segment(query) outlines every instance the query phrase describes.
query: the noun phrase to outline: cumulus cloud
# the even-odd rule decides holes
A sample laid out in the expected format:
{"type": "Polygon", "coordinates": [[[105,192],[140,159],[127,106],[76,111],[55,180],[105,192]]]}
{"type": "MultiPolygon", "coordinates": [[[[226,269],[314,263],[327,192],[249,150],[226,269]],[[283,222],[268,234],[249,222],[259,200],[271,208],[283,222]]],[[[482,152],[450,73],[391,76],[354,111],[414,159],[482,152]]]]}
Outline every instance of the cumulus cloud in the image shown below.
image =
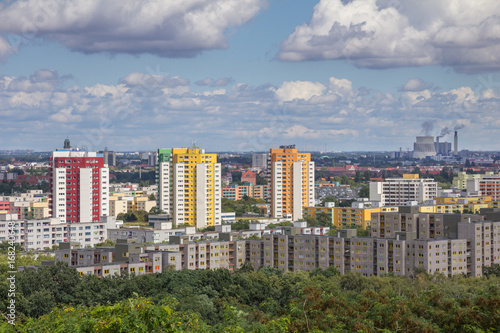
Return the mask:
{"type": "MultiPolygon", "coordinates": [[[[139,54],[148,53],[164,57],[192,57],[205,50],[226,48],[226,28],[243,25],[256,15],[265,5],[265,0],[216,0],[212,1],[192,0],[173,1],[151,0],[74,0],[49,2],[42,0],[19,0],[4,4],[0,11],[0,32],[21,35],[25,38],[39,37],[54,40],[73,50],[88,53],[108,52],[112,54],[119,53],[139,54]]],[[[5,40],[0,39],[0,56],[6,56],[13,51],[5,44],[5,40]]]]}
{"type": "Polygon", "coordinates": [[[347,59],[358,67],[381,68],[409,66],[437,65],[450,66],[461,72],[482,72],[500,68],[500,2],[493,0],[483,0],[480,4],[465,0],[420,1],[386,0],[354,0],[350,1],[332,0],[322,0],[315,6],[311,21],[297,27],[291,35],[281,43],[279,54],[280,60],[293,61],[331,59],[347,59]]]}
{"type": "Polygon", "coordinates": [[[13,54],[16,50],[4,37],[0,36],[0,62],[5,62],[8,57],[13,54]]]}
{"type": "Polygon", "coordinates": [[[410,147],[416,136],[421,134],[420,123],[433,122],[436,133],[443,127],[466,126],[461,131],[462,140],[473,150],[473,144],[482,149],[487,149],[500,139],[500,99],[495,89],[474,90],[466,86],[439,92],[435,90],[403,91],[398,94],[383,91],[355,89],[352,82],[346,79],[332,77],[324,82],[292,81],[275,86],[269,84],[257,86],[241,83],[233,83],[224,88],[208,86],[191,90],[191,83],[186,78],[159,74],[131,73],[114,84],[98,84],[66,88],[68,77],[51,70],[39,70],[28,77],[0,76],[0,115],[3,127],[0,133],[0,144],[7,149],[26,147],[26,142],[33,142],[34,149],[49,150],[59,145],[54,133],[55,125],[61,138],[70,136],[75,146],[85,146],[91,149],[101,149],[105,146],[115,150],[154,149],[160,146],[186,146],[194,138],[198,138],[198,144],[213,151],[230,150],[262,151],[287,143],[296,143],[301,150],[316,150],[324,148],[324,142],[334,142],[337,150],[378,150],[397,149],[402,145],[410,147]]]}
{"type": "Polygon", "coordinates": [[[321,95],[326,88],[326,86],[322,84],[317,82],[303,81],[295,81],[291,82],[284,82],[281,87],[276,90],[276,98],[282,102],[296,100],[309,100],[311,97],[321,95]]]}
{"type": "Polygon", "coordinates": [[[432,83],[428,83],[419,78],[414,78],[416,79],[410,79],[402,86],[401,90],[406,91],[420,91],[428,89],[432,89],[433,85],[432,83]]]}

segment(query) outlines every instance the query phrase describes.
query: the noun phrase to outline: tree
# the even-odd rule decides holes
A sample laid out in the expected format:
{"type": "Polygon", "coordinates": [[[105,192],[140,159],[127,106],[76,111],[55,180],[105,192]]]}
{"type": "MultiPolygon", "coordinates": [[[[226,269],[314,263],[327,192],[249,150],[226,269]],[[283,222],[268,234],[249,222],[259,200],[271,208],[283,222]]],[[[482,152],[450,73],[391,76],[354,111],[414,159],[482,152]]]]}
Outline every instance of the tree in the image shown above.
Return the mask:
{"type": "Polygon", "coordinates": [[[233,171],[231,172],[232,180],[233,184],[235,182],[241,182],[241,180],[242,172],[238,171],[233,171]]]}
{"type": "Polygon", "coordinates": [[[357,236],[360,237],[369,237],[370,235],[370,228],[368,227],[365,229],[361,227],[357,227],[357,236]]]}
{"type": "Polygon", "coordinates": [[[156,206],[155,206],[151,208],[149,212],[150,215],[165,214],[166,214],[166,212],[160,209],[156,206]]]}
{"type": "Polygon", "coordinates": [[[330,227],[333,225],[332,220],[332,216],[330,216],[324,212],[318,212],[320,213],[316,214],[316,219],[318,222],[320,226],[325,226],[330,227]]]}
{"type": "Polygon", "coordinates": [[[334,202],[336,207],[338,207],[339,201],[338,203],[338,199],[332,196],[327,196],[322,200],[320,205],[323,207],[325,206],[325,203],[330,202],[334,202]]]}
{"type": "Polygon", "coordinates": [[[151,195],[150,193],[149,200],[154,201],[156,200],[156,196],[152,193],[151,195]]]}
{"type": "Polygon", "coordinates": [[[115,242],[109,239],[107,239],[104,241],[96,244],[95,247],[113,247],[117,244],[115,242]]]}
{"type": "Polygon", "coordinates": [[[369,188],[369,186],[365,185],[364,184],[360,190],[359,189],[358,196],[364,198],[369,198],[370,193],[369,188]]]}

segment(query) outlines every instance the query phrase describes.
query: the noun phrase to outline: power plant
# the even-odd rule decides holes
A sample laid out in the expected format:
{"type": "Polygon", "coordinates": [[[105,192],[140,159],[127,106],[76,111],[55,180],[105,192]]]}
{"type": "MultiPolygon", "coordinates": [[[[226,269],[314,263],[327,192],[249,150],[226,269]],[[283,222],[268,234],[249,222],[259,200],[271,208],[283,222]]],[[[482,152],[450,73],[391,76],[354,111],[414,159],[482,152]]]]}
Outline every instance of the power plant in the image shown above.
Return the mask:
{"type": "Polygon", "coordinates": [[[434,142],[434,136],[417,136],[414,146],[413,158],[420,159],[431,157],[431,158],[439,155],[444,156],[458,155],[458,131],[454,130],[454,145],[452,151],[452,144],[449,142],[440,142],[440,139],[451,132],[446,128],[444,128],[439,136],[436,137],[436,141],[434,142]]]}
{"type": "Polygon", "coordinates": [[[434,141],[434,137],[430,136],[418,136],[416,137],[416,141],[414,144],[414,149],[413,158],[421,159],[423,158],[436,156],[436,151],[434,141]]]}
{"type": "Polygon", "coordinates": [[[435,147],[436,153],[437,155],[448,156],[450,153],[452,149],[451,144],[450,142],[440,142],[440,136],[436,137],[435,147]]]}

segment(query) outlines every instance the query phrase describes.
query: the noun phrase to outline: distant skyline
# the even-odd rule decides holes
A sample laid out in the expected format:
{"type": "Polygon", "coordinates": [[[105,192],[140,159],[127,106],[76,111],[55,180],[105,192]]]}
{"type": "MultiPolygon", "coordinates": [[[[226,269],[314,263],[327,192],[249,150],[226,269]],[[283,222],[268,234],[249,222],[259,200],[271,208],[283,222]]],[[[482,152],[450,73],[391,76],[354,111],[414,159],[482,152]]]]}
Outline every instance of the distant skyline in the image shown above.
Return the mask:
{"type": "MultiPolygon", "coordinates": [[[[285,144],[296,144],[300,151],[337,151],[387,151],[412,149],[415,137],[426,133],[435,136],[447,129],[459,128],[459,149],[500,151],[500,2],[493,0],[475,2],[462,0],[420,1],[384,0],[328,0],[314,1],[292,0],[267,1],[263,0],[120,0],[34,0],[28,1],[0,0],[0,149],[30,149],[48,151],[59,148],[67,136],[75,146],[86,146],[93,150],[152,151],[161,147],[192,146],[192,140],[209,151],[262,151],[285,144]]],[[[444,136],[441,141],[453,142],[452,133],[444,136]]]]}

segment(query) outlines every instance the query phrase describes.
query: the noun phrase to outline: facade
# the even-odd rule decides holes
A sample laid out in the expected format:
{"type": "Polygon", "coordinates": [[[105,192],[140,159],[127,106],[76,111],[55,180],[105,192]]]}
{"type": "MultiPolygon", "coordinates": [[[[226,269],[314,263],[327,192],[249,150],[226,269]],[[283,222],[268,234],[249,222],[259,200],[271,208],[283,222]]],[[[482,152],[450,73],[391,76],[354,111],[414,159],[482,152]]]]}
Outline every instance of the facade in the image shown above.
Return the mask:
{"type": "Polygon", "coordinates": [[[241,182],[247,182],[251,184],[249,185],[256,185],[256,173],[250,170],[246,170],[248,171],[243,172],[241,178],[241,182]]]}
{"type": "Polygon", "coordinates": [[[265,169],[267,166],[268,160],[268,156],[270,156],[266,153],[255,153],[257,154],[252,154],[252,168],[256,168],[265,169]]]}
{"type": "Polygon", "coordinates": [[[479,180],[479,190],[482,196],[491,196],[492,200],[496,201],[500,200],[500,176],[495,177],[493,176],[486,176],[479,180]]]}
{"type": "Polygon", "coordinates": [[[225,268],[232,271],[247,262],[257,269],[263,266],[279,268],[285,271],[309,271],[334,267],[342,274],[352,272],[367,276],[381,276],[387,274],[410,276],[420,271],[431,274],[438,273],[448,277],[461,274],[473,277],[482,276],[484,267],[500,263],[500,222],[485,221],[482,215],[379,213],[373,213],[372,218],[372,237],[358,237],[355,229],[338,229],[334,235],[312,232],[306,233],[310,228],[301,224],[262,234],[252,234],[260,238],[252,239],[242,239],[243,233],[264,231],[258,230],[234,233],[222,228],[214,240],[199,239],[195,243],[189,235],[170,235],[170,244],[137,244],[134,239],[118,239],[115,248],[82,249],[63,243],[55,258],[66,262],[83,274],[93,274],[104,276],[125,273],[138,275],[160,272],[166,269],[210,269],[225,268]]]}
{"type": "Polygon", "coordinates": [[[50,164],[50,190],[49,195],[50,201],[49,206],[51,215],[60,219],[63,223],[94,222],[98,222],[101,216],[109,216],[109,170],[104,163],[104,157],[100,154],[83,150],[79,150],[67,148],[61,150],[57,150],[52,153],[50,164]]]}
{"type": "Polygon", "coordinates": [[[289,146],[282,146],[278,149],[270,149],[270,162],[269,166],[271,178],[271,204],[272,216],[276,218],[286,217],[296,220],[301,219],[303,214],[302,210],[305,207],[314,205],[314,162],[310,162],[310,153],[298,153],[294,145],[289,146]]]}
{"type": "Polygon", "coordinates": [[[414,266],[423,265],[429,273],[436,272],[445,273],[445,262],[449,263],[448,272],[452,274],[463,272],[473,277],[482,276],[484,266],[489,266],[494,263],[500,263],[500,222],[483,221],[483,215],[430,214],[420,213],[416,214],[394,213],[377,213],[372,215],[372,222],[371,237],[392,238],[401,232],[412,233],[419,242],[442,241],[448,241],[447,245],[435,243],[434,249],[439,248],[444,249],[441,255],[431,251],[427,251],[428,246],[417,246],[421,250],[425,250],[425,253],[416,255],[418,262],[414,262],[414,266]]]}
{"type": "Polygon", "coordinates": [[[10,212],[10,202],[8,201],[0,201],[0,214],[6,214],[10,212]]]}
{"type": "Polygon", "coordinates": [[[257,185],[253,186],[245,185],[232,185],[228,186],[224,186],[222,189],[222,197],[233,200],[242,200],[245,195],[252,198],[261,199],[269,201],[271,196],[271,190],[270,185],[257,185]]]}
{"type": "Polygon", "coordinates": [[[495,177],[495,176],[499,177],[500,173],[496,173],[489,171],[484,174],[468,174],[465,172],[458,172],[457,176],[454,177],[452,183],[454,188],[455,187],[456,187],[461,190],[467,190],[467,181],[470,180],[479,180],[485,177],[495,177]]]}
{"type": "Polygon", "coordinates": [[[415,202],[422,203],[427,200],[431,200],[437,196],[437,183],[432,179],[420,179],[418,175],[410,174],[406,174],[401,178],[389,178],[381,182],[370,182],[370,201],[379,201],[385,206],[396,206],[405,205],[409,202],[415,202]]]}
{"type": "MultiPolygon", "coordinates": [[[[117,241],[115,248],[108,247],[100,248],[82,249],[77,243],[64,243],[55,254],[55,261],[64,261],[71,267],[75,268],[81,275],[91,274],[101,277],[119,275],[126,273],[130,275],[140,275],[156,273],[172,269],[178,270],[185,269],[193,270],[202,269],[215,269],[224,268],[232,271],[242,266],[246,259],[246,248],[244,240],[232,239],[221,241],[209,241],[185,244],[181,242],[168,244],[148,245],[140,244],[131,239],[125,240],[121,239],[117,241]]],[[[20,272],[30,267],[20,267],[20,272]]]]}
{"type": "Polygon", "coordinates": [[[267,201],[265,202],[270,202],[271,196],[271,189],[270,185],[257,185],[253,187],[253,197],[257,199],[262,199],[267,201]]]}
{"type": "Polygon", "coordinates": [[[217,161],[217,154],[206,154],[202,148],[174,148],[172,149],[158,149],[157,177],[158,189],[158,208],[171,215],[176,225],[187,223],[198,228],[202,228],[221,224],[221,198],[222,194],[221,181],[221,166],[217,161]]]}
{"type": "Polygon", "coordinates": [[[14,226],[14,239],[25,251],[49,249],[63,242],[72,241],[78,242],[84,247],[92,247],[101,242],[107,240],[107,228],[118,228],[122,223],[111,217],[103,217],[101,221],[97,222],[73,223],[62,223],[59,218],[31,219],[18,219],[17,214],[0,214],[0,241],[4,241],[8,239],[8,231],[9,223],[14,226]]]}
{"type": "Polygon", "coordinates": [[[99,154],[103,154],[102,155],[104,159],[104,164],[108,165],[109,166],[116,166],[116,153],[113,151],[109,151],[106,149],[103,151],[99,151],[99,154]]]}
{"type": "Polygon", "coordinates": [[[253,190],[253,186],[237,185],[229,185],[231,186],[226,186],[222,188],[222,197],[225,198],[232,200],[242,200],[245,196],[249,197],[253,197],[254,195],[253,190]]]}
{"type": "Polygon", "coordinates": [[[370,227],[372,213],[379,212],[397,212],[399,207],[387,207],[365,208],[339,207],[306,207],[304,215],[315,218],[322,217],[326,217],[336,228],[341,229],[356,227],[361,227],[364,229],[370,227]]]}

